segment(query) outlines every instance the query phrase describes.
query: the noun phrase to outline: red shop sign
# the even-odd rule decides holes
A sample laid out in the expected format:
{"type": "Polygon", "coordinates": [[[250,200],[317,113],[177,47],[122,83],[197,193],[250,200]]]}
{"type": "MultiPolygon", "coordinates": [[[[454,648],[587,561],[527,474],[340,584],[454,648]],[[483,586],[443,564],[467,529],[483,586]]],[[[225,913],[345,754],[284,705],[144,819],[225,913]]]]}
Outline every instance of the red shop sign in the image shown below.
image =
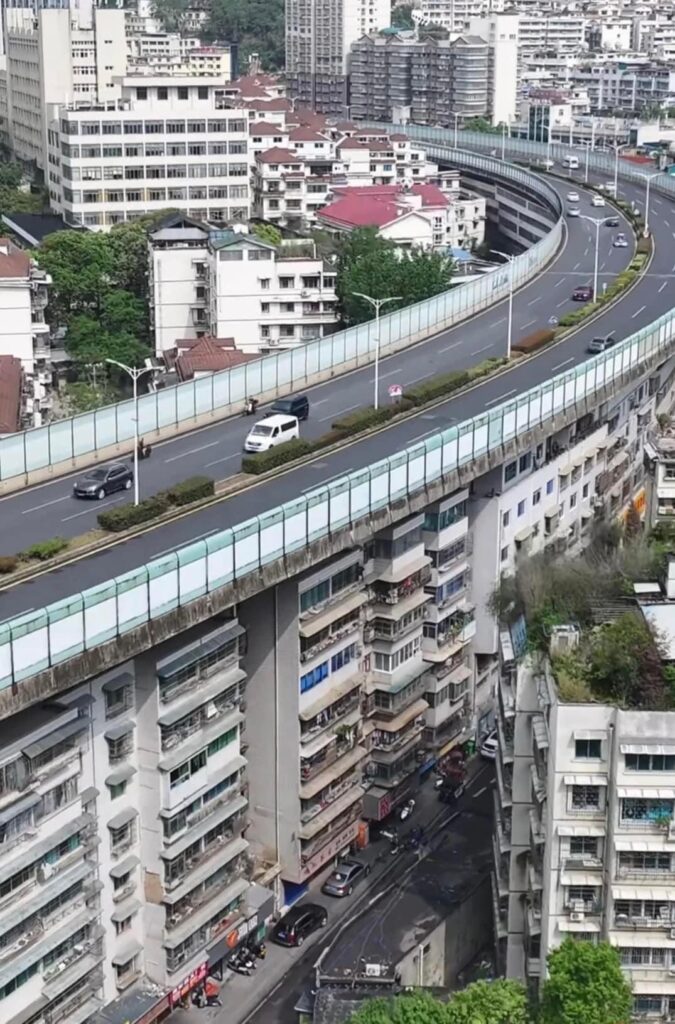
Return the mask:
{"type": "Polygon", "coordinates": [[[195,988],[204,981],[208,973],[208,962],[207,961],[191,972],[189,976],[177,987],[171,992],[169,998],[170,1005],[173,1009],[179,1003],[195,988]]]}

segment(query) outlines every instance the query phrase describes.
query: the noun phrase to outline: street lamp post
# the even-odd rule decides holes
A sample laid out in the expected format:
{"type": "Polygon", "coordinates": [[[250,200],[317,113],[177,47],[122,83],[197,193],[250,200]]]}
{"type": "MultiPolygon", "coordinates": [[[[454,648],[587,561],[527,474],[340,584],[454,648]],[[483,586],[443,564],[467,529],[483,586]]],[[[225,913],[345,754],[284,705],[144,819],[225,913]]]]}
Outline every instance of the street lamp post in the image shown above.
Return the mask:
{"type": "Polygon", "coordinates": [[[596,233],[595,243],[594,266],[593,293],[593,301],[597,301],[598,289],[598,277],[599,269],[598,265],[599,259],[599,248],[600,228],[604,223],[605,218],[596,218],[585,215],[581,215],[581,219],[586,220],[595,225],[596,233]]]}
{"type": "Polygon", "coordinates": [[[514,275],[514,266],[515,256],[501,251],[492,249],[491,253],[500,256],[509,262],[509,291],[508,308],[507,331],[507,347],[506,358],[511,359],[512,341],[513,307],[514,275]]]}
{"type": "Polygon", "coordinates": [[[134,450],[133,454],[134,472],[134,505],[139,505],[138,453],[138,444],[139,440],[138,429],[138,404],[137,383],[141,376],[152,371],[153,367],[134,368],[112,359],[105,359],[106,363],[113,365],[124,371],[131,377],[133,384],[134,420],[134,450]]]}
{"type": "Polygon", "coordinates": [[[458,147],[458,119],[462,116],[461,112],[455,112],[451,111],[449,112],[454,118],[454,149],[456,150],[458,147]]]}
{"type": "Polygon", "coordinates": [[[505,160],[505,142],[506,138],[507,126],[505,123],[502,123],[502,136],[501,155],[501,159],[503,163],[505,160]]]}
{"type": "Polygon", "coordinates": [[[401,296],[392,296],[381,298],[374,298],[366,294],[357,292],[351,292],[353,296],[363,299],[371,304],[375,311],[375,327],[376,331],[375,346],[374,385],[374,409],[378,410],[379,404],[379,362],[380,340],[380,313],[381,307],[387,303],[401,300],[401,296]]]}
{"type": "Polygon", "coordinates": [[[648,175],[644,174],[640,175],[645,178],[646,182],[645,210],[644,221],[643,237],[648,237],[649,233],[649,215],[650,193],[650,185],[652,179],[659,176],[661,173],[660,171],[648,175]]]}

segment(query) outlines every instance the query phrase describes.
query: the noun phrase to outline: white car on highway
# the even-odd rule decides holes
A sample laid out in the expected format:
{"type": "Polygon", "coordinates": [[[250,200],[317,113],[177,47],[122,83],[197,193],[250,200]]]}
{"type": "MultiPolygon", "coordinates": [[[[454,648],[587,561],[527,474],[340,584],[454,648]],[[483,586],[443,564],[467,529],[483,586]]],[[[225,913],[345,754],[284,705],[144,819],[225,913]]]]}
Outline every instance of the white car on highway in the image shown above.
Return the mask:
{"type": "Polygon", "coordinates": [[[571,203],[578,203],[580,200],[579,194],[575,191],[571,191],[567,193],[567,200],[571,203]]]}
{"type": "Polygon", "coordinates": [[[591,205],[594,207],[605,207],[605,198],[598,194],[593,194],[591,201],[591,205]]]}
{"type": "Polygon", "coordinates": [[[619,248],[623,248],[628,247],[628,242],[625,235],[622,233],[618,233],[614,238],[613,242],[613,246],[619,248]]]}
{"type": "Polygon", "coordinates": [[[580,217],[580,209],[575,206],[570,206],[567,210],[567,214],[569,217],[573,217],[577,218],[580,217]]]}

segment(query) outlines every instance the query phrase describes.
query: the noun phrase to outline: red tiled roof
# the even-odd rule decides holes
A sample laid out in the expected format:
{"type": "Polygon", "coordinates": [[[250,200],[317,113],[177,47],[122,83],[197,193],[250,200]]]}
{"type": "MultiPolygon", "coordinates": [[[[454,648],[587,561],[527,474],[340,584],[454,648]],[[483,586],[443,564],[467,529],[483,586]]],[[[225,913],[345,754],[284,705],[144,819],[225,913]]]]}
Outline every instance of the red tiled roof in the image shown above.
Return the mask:
{"type": "Polygon", "coordinates": [[[326,138],[318,132],[310,128],[302,126],[301,126],[292,130],[289,135],[289,140],[292,142],[327,142],[326,138]]]}
{"type": "Polygon", "coordinates": [[[9,239],[5,237],[0,237],[0,277],[5,278],[25,278],[29,276],[30,268],[30,258],[26,252],[20,249],[9,239]]]}
{"type": "Polygon", "coordinates": [[[389,135],[390,141],[398,141],[396,142],[408,141],[408,135],[400,133],[389,135]]]}
{"type": "Polygon", "coordinates": [[[246,105],[252,110],[259,111],[268,111],[287,112],[292,109],[290,101],[282,97],[264,99],[254,99],[246,105]]]}
{"type": "MultiPolygon", "coordinates": [[[[212,373],[244,363],[257,356],[244,353],[234,348],[234,339],[215,339],[208,336],[199,339],[195,339],[187,351],[181,353],[175,360],[176,371],[179,379],[185,381],[193,378],[196,373],[212,373]]],[[[188,343],[180,340],[177,345],[179,351],[188,343]]]]}
{"type": "Polygon", "coordinates": [[[0,355],[0,434],[6,434],[18,431],[21,425],[21,403],[22,369],[20,360],[10,355],[0,355]]]}
{"type": "MultiPolygon", "coordinates": [[[[399,186],[334,187],[335,200],[317,213],[318,217],[347,228],[354,228],[370,226],[382,227],[416,210],[405,202],[405,194],[399,186]]],[[[448,206],[447,199],[435,185],[414,185],[410,191],[422,198],[422,208],[432,206],[448,206]]]]}
{"type": "Polygon", "coordinates": [[[342,149],[363,150],[369,150],[369,145],[351,138],[347,138],[337,146],[338,151],[342,149]]]}
{"type": "Polygon", "coordinates": [[[261,135],[260,136],[272,135],[271,136],[283,135],[287,133],[288,129],[280,125],[276,125],[263,121],[255,121],[249,125],[249,134],[253,136],[261,135]]]}
{"type": "Polygon", "coordinates": [[[257,155],[257,160],[264,163],[282,163],[299,164],[303,162],[301,157],[296,153],[290,149],[278,147],[273,147],[257,155]]]}

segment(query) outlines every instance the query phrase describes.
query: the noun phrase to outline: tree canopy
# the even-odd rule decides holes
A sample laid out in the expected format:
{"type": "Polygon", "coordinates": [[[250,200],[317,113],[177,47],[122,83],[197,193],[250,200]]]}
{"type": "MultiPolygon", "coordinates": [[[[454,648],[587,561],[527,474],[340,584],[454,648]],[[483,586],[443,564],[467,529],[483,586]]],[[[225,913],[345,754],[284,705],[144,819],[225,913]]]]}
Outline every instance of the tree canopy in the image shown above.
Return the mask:
{"type": "Polygon", "coordinates": [[[401,251],[391,242],[380,237],[376,228],[361,228],[352,232],[341,241],[338,247],[336,290],[341,318],[344,323],[351,325],[370,320],[374,314],[371,304],[353,294],[360,293],[376,298],[398,296],[397,301],[388,303],[383,308],[387,313],[438,294],[449,288],[453,270],[453,260],[441,254],[420,249],[401,251]]]}
{"type": "Polygon", "coordinates": [[[369,1002],[351,1018],[350,1024],[528,1024],[529,1016],[525,990],[517,981],[497,980],[492,982],[478,981],[452,996],[448,1003],[439,1001],[428,992],[417,991],[388,999],[376,999],[369,1002]]]}
{"type": "Polygon", "coordinates": [[[238,43],[240,61],[244,67],[251,53],[259,54],[263,69],[268,70],[278,70],[283,68],[285,61],[284,38],[285,34],[284,13],[284,0],[211,0],[209,20],[207,27],[209,35],[214,39],[238,43]]]}
{"type": "Polygon", "coordinates": [[[607,943],[576,942],[568,939],[548,956],[548,977],[543,986],[540,1017],[541,1024],[628,1024],[631,1018],[632,1002],[631,989],[622,972],[618,951],[607,943]]]}

